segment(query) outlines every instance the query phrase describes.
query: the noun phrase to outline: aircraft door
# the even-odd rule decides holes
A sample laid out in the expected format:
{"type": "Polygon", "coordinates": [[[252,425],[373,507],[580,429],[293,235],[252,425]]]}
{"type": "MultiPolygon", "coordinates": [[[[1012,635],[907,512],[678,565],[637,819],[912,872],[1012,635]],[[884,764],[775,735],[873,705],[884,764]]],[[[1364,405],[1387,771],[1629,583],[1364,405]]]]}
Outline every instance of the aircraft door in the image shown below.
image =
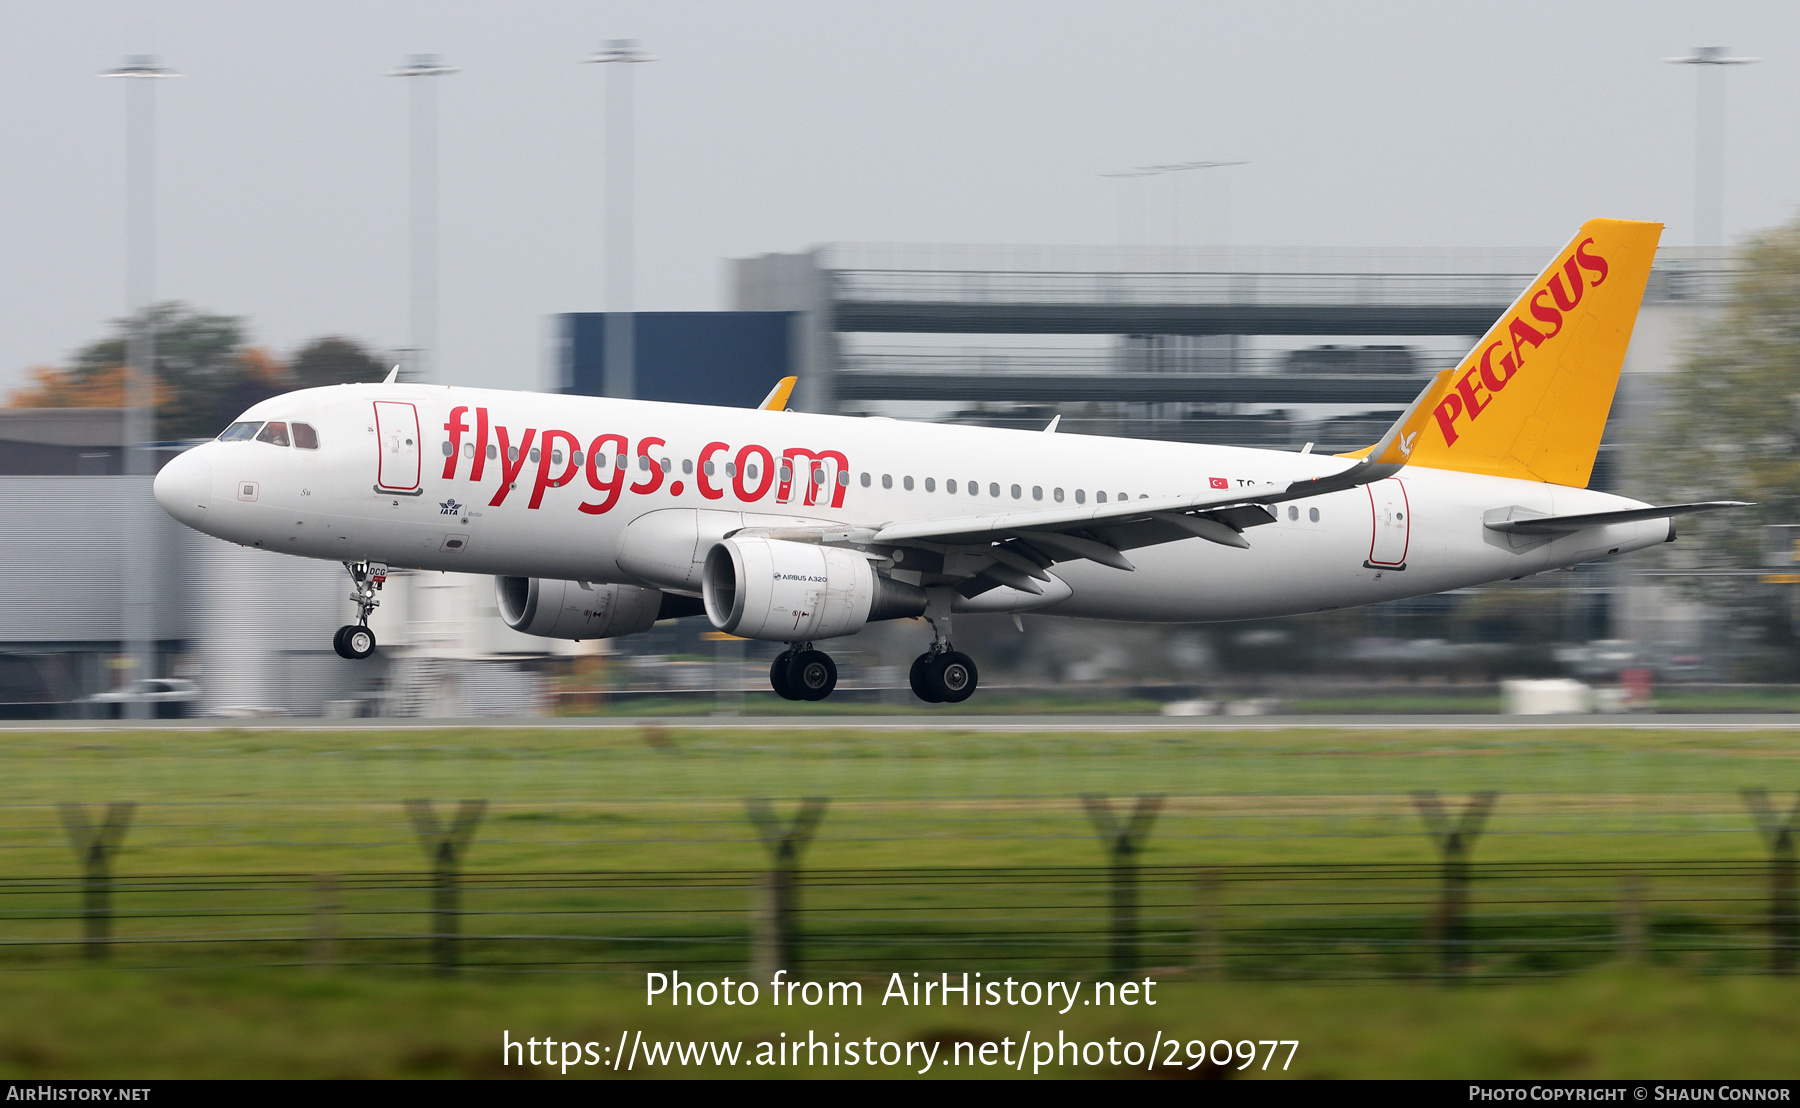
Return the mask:
{"type": "Polygon", "coordinates": [[[1404,569],[1409,542],[1410,510],[1403,482],[1395,477],[1365,485],[1369,496],[1372,518],[1372,535],[1370,552],[1364,564],[1366,568],[1404,569]]]}
{"type": "Polygon", "coordinates": [[[374,401],[374,407],[379,451],[378,486],[382,491],[420,493],[421,463],[420,435],[416,407],[408,402],[374,401]]]}

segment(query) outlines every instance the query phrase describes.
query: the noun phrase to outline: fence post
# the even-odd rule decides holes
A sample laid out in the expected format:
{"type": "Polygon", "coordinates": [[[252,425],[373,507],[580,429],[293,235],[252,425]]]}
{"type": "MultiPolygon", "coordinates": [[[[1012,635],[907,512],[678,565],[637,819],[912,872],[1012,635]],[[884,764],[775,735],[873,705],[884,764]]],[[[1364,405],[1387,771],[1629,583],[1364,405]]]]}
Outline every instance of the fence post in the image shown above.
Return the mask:
{"type": "Polygon", "coordinates": [[[1649,932],[1647,913],[1648,883],[1645,874],[1635,872],[1625,875],[1621,882],[1620,895],[1619,944],[1624,960],[1633,963],[1645,962],[1648,956],[1649,932]]]}
{"type": "Polygon", "coordinates": [[[1411,796],[1440,854],[1441,864],[1440,899],[1433,922],[1433,931],[1440,957],[1440,972],[1446,978],[1453,978],[1466,971],[1471,962],[1467,918],[1469,874],[1468,853],[1479,836],[1499,794],[1496,790],[1476,792],[1453,822],[1435,790],[1417,790],[1411,796]]]}
{"type": "Polygon", "coordinates": [[[459,907],[458,866],[485,809],[485,800],[462,800],[448,826],[440,822],[429,798],[407,799],[404,804],[415,831],[433,867],[433,960],[440,974],[453,973],[459,962],[459,907]]]}
{"type": "Polygon", "coordinates": [[[1195,933],[1192,968],[1196,976],[1203,979],[1221,979],[1225,976],[1224,935],[1222,905],[1224,880],[1222,869],[1208,866],[1197,869],[1195,880],[1197,898],[1196,902],[1195,933]]]}
{"type": "Polygon", "coordinates": [[[777,971],[798,972],[800,957],[800,930],[798,924],[798,865],[801,852],[815,834],[830,800],[825,797],[803,798],[791,823],[783,824],[766,798],[746,799],[747,816],[770,854],[770,867],[756,893],[752,914],[752,974],[772,978],[777,971]]]}
{"type": "Polygon", "coordinates": [[[1139,965],[1138,873],[1136,859],[1164,801],[1163,794],[1140,794],[1135,800],[1131,813],[1122,820],[1116,816],[1108,799],[1097,794],[1081,794],[1081,801],[1109,856],[1111,924],[1109,973],[1126,974],[1135,970],[1139,965]]]}
{"type": "Polygon", "coordinates": [[[312,931],[309,944],[309,961],[312,966],[322,969],[335,964],[337,960],[337,935],[338,879],[335,875],[323,874],[314,876],[311,883],[312,899],[312,931]]]}
{"type": "Polygon", "coordinates": [[[1784,818],[1772,805],[1767,790],[1760,788],[1746,788],[1740,792],[1770,850],[1770,879],[1769,922],[1771,949],[1771,971],[1777,974],[1794,974],[1796,966],[1796,955],[1800,950],[1800,903],[1797,899],[1796,831],[1800,828],[1800,792],[1796,793],[1795,803],[1784,818]]]}
{"type": "Polygon", "coordinates": [[[59,804],[61,818],[83,870],[83,931],[84,953],[87,958],[97,960],[106,957],[111,939],[111,897],[112,885],[111,862],[121,845],[135,809],[135,801],[108,803],[104,820],[97,826],[93,823],[84,804],[70,802],[59,804]]]}

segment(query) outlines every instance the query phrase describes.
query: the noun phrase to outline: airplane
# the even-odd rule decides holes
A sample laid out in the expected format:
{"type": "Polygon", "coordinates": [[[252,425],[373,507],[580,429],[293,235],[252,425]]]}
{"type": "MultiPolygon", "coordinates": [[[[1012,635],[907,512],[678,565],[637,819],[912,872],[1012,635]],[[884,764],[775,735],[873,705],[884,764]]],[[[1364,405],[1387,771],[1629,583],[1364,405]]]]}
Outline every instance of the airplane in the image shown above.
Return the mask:
{"type": "Polygon", "coordinates": [[[817,644],[886,620],[923,617],[932,639],[910,668],[910,687],[926,703],[961,703],[978,687],[978,665],[951,642],[954,614],[1024,612],[1140,622],[1232,621],[1333,610],[1525,577],[1673,541],[1677,515],[1742,505],[1735,500],[1655,506],[1586,488],[1661,233],[1660,223],[1597,219],[1585,224],[1456,367],[1439,373],[1375,445],[1342,456],[1128,439],[1033,431],[788,412],[788,377],[756,410],[397,382],[304,389],[254,404],[216,438],[174,457],[154,479],[156,501],[184,525],[249,547],[344,563],[358,614],[334,639],[340,656],[366,659],[377,647],[368,623],[390,566],[493,575],[504,622],[527,635],[579,640],[638,634],[662,619],[700,617],[733,636],[789,644],[770,666],[770,687],[787,700],[821,701],[836,688],[837,665],[817,644]]]}

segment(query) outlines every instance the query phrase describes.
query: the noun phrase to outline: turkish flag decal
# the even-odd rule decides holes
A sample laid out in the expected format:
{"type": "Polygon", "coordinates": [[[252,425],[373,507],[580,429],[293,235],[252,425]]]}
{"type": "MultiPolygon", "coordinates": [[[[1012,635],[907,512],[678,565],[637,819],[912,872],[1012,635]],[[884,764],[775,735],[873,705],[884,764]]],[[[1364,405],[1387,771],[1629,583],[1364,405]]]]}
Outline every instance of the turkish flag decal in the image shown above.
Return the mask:
{"type": "Polygon", "coordinates": [[[1214,477],[1209,480],[1212,489],[1226,489],[1230,486],[1227,479],[1218,477],[1214,477]]]}

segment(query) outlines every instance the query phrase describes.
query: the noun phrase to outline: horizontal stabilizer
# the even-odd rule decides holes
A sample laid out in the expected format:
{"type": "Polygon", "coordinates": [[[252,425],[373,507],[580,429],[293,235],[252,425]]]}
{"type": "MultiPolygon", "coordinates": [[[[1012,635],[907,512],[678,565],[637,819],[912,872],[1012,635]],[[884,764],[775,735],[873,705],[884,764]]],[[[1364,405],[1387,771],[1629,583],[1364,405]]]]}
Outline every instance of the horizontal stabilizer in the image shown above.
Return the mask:
{"type": "Polygon", "coordinates": [[[1534,535],[1570,533],[1592,527],[1670,517],[1723,508],[1750,506],[1750,502],[1716,501],[1560,516],[1541,516],[1530,518],[1497,518],[1485,520],[1483,525],[1491,530],[1504,533],[1534,535]]]}

